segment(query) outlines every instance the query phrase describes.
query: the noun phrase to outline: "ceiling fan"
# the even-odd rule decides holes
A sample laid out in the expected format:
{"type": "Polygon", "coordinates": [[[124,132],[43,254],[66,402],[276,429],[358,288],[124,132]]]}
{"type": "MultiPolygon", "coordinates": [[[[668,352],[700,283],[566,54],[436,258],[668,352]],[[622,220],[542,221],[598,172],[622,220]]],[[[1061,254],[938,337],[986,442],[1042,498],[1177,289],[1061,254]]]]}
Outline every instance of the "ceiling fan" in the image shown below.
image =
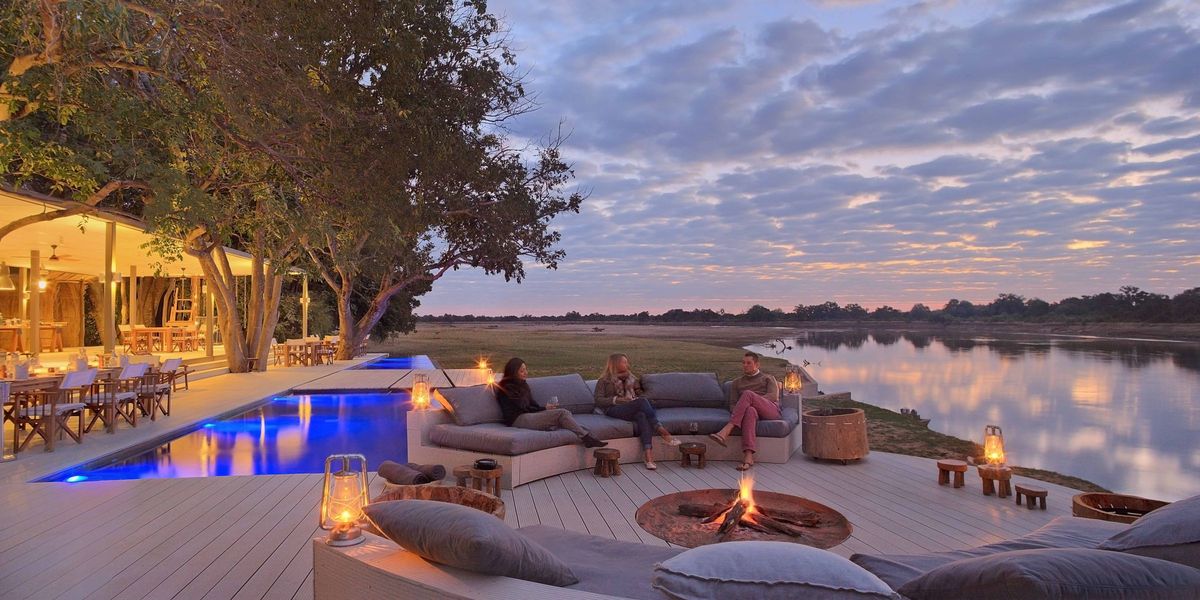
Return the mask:
{"type": "Polygon", "coordinates": [[[74,262],[78,262],[78,259],[74,258],[70,255],[65,254],[61,256],[57,255],[57,250],[58,244],[51,244],[52,254],[46,259],[50,262],[58,262],[63,261],[74,262]]]}

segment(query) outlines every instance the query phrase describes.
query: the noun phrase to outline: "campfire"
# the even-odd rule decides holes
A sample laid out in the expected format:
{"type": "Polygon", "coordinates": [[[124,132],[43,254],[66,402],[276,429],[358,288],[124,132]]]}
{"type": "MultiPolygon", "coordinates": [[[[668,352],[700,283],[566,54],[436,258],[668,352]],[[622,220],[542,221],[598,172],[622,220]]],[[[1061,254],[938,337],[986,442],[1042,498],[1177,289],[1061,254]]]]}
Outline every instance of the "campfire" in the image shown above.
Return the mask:
{"type": "Polygon", "coordinates": [[[678,515],[701,518],[701,523],[718,523],[717,535],[723,540],[739,527],[742,527],[768,534],[781,534],[798,538],[802,538],[807,535],[805,528],[819,527],[822,518],[816,512],[804,510],[786,510],[761,506],[755,503],[753,495],[753,477],[745,475],[741,480],[736,498],[731,503],[719,504],[681,503],[678,507],[678,515]]]}

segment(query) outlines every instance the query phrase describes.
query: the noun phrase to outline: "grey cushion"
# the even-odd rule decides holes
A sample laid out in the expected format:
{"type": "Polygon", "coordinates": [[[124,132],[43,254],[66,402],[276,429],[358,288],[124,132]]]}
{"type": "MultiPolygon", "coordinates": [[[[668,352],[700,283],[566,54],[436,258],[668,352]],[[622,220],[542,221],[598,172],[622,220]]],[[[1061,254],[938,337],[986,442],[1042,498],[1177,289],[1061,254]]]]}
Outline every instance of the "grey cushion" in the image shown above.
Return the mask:
{"type": "Polygon", "coordinates": [[[503,423],[503,417],[499,404],[495,397],[492,387],[484,385],[467,387],[442,389],[437,390],[445,400],[450,410],[452,418],[460,425],[473,425],[481,423],[503,423]]]}
{"type": "Polygon", "coordinates": [[[660,422],[672,435],[682,435],[691,433],[688,425],[694,421],[698,427],[697,434],[715,433],[730,420],[730,414],[728,410],[722,408],[676,407],[674,408],[661,408],[656,411],[660,422]]]}
{"type": "Polygon", "coordinates": [[[1162,560],[1095,549],[1071,548],[1050,548],[1004,552],[989,556],[961,560],[937,568],[900,588],[898,592],[913,600],[922,600],[971,598],[980,600],[1020,598],[1159,599],[1194,598],[1200,596],[1200,570],[1162,560]]]}
{"type": "Polygon", "coordinates": [[[1000,542],[963,550],[911,555],[891,555],[879,556],[864,554],[852,554],[850,560],[872,572],[894,589],[898,589],[907,583],[936,568],[963,559],[994,555],[1005,551],[1048,548],[1094,548],[1114,533],[1127,529],[1127,525],[1091,519],[1071,517],[1058,517],[1042,527],[1024,536],[1000,542]]]}
{"type": "Polygon", "coordinates": [[[578,437],[568,430],[540,431],[506,426],[501,423],[487,423],[469,426],[461,426],[450,424],[439,424],[430,429],[430,440],[437,445],[465,450],[512,456],[554,447],[578,443],[578,437]]]}
{"type": "Polygon", "coordinates": [[[595,406],[593,394],[579,374],[568,374],[558,376],[540,377],[527,379],[534,401],[544,407],[553,395],[558,397],[560,407],[576,414],[592,413],[595,406]]]}
{"type": "Polygon", "coordinates": [[[1200,569],[1200,494],[1186,499],[1177,501],[1157,509],[1139,518],[1125,530],[1114,535],[1100,545],[1101,549],[1114,550],[1169,560],[1200,569]]]}
{"type": "MultiPolygon", "coordinates": [[[[660,423],[673,435],[691,434],[690,423],[695,422],[698,426],[697,434],[715,433],[730,420],[730,414],[728,410],[721,408],[677,407],[659,409],[657,412],[660,423]]],[[[760,420],[756,427],[756,432],[759,437],[780,438],[789,436],[799,422],[799,412],[789,407],[782,410],[783,420],[760,420]]],[[[741,432],[735,430],[736,435],[741,432]]]]}
{"type": "Polygon", "coordinates": [[[715,373],[659,373],[645,375],[642,380],[646,396],[656,408],[689,407],[721,408],[728,409],[728,398],[723,393],[715,373]]]}
{"type": "Polygon", "coordinates": [[[481,574],[505,576],[557,586],[576,584],[578,580],[568,567],[544,548],[512,530],[501,520],[488,513],[456,504],[421,500],[400,500],[371,504],[365,507],[364,512],[373,525],[390,539],[406,549],[428,560],[481,574]]]}
{"type": "Polygon", "coordinates": [[[635,542],[621,541],[568,531],[555,527],[536,525],[517,529],[519,533],[543,547],[569,567],[578,579],[578,583],[568,586],[570,589],[626,598],[653,600],[661,600],[662,596],[650,586],[655,564],[679,554],[683,549],[648,545],[635,542]]]}
{"type": "Polygon", "coordinates": [[[830,552],[798,544],[779,542],[742,541],[707,545],[692,549],[667,560],[656,566],[652,585],[670,597],[682,600],[721,598],[753,598],[757,600],[792,599],[796,598],[827,599],[898,598],[894,591],[878,578],[844,558],[830,552]]]}
{"type": "Polygon", "coordinates": [[[573,416],[578,423],[596,437],[603,440],[633,437],[635,428],[632,422],[596,414],[578,414],[573,416]]]}

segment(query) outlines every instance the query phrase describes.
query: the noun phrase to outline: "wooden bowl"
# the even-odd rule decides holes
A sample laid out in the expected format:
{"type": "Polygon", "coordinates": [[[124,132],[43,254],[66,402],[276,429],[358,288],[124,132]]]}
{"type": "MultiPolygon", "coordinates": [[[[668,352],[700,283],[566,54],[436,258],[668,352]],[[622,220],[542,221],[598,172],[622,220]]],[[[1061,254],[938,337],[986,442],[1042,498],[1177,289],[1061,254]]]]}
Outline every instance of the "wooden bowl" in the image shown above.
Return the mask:
{"type": "Polygon", "coordinates": [[[372,500],[372,503],[396,500],[412,499],[437,501],[458,504],[479,510],[493,515],[503,521],[505,514],[505,504],[501,499],[485,492],[464,487],[437,485],[397,485],[388,483],[381,494],[372,500]]]}
{"type": "Polygon", "coordinates": [[[1072,512],[1074,516],[1130,524],[1148,512],[1169,504],[1168,502],[1127,495],[1094,492],[1077,494],[1072,499],[1072,512]]]}

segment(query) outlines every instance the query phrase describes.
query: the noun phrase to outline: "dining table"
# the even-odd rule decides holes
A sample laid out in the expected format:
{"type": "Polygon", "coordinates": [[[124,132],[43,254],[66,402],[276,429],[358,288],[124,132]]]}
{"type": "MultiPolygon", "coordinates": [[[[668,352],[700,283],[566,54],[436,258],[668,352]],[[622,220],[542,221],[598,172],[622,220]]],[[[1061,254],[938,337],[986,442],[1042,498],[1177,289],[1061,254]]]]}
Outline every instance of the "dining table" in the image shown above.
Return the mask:
{"type": "MultiPolygon", "coordinates": [[[[5,379],[0,379],[0,383],[8,384],[9,393],[2,401],[2,417],[0,417],[0,427],[6,421],[14,421],[14,413],[20,405],[20,395],[33,392],[47,392],[57,390],[65,375],[65,370],[57,370],[53,372],[39,373],[25,378],[17,379],[13,378],[5,379]]],[[[97,368],[97,381],[108,380],[118,376],[123,368],[119,367],[97,368]]],[[[47,432],[52,432],[54,428],[52,422],[47,432]]],[[[47,450],[52,451],[53,445],[48,443],[47,450]]],[[[51,405],[56,404],[58,399],[51,399],[51,405]]]]}

